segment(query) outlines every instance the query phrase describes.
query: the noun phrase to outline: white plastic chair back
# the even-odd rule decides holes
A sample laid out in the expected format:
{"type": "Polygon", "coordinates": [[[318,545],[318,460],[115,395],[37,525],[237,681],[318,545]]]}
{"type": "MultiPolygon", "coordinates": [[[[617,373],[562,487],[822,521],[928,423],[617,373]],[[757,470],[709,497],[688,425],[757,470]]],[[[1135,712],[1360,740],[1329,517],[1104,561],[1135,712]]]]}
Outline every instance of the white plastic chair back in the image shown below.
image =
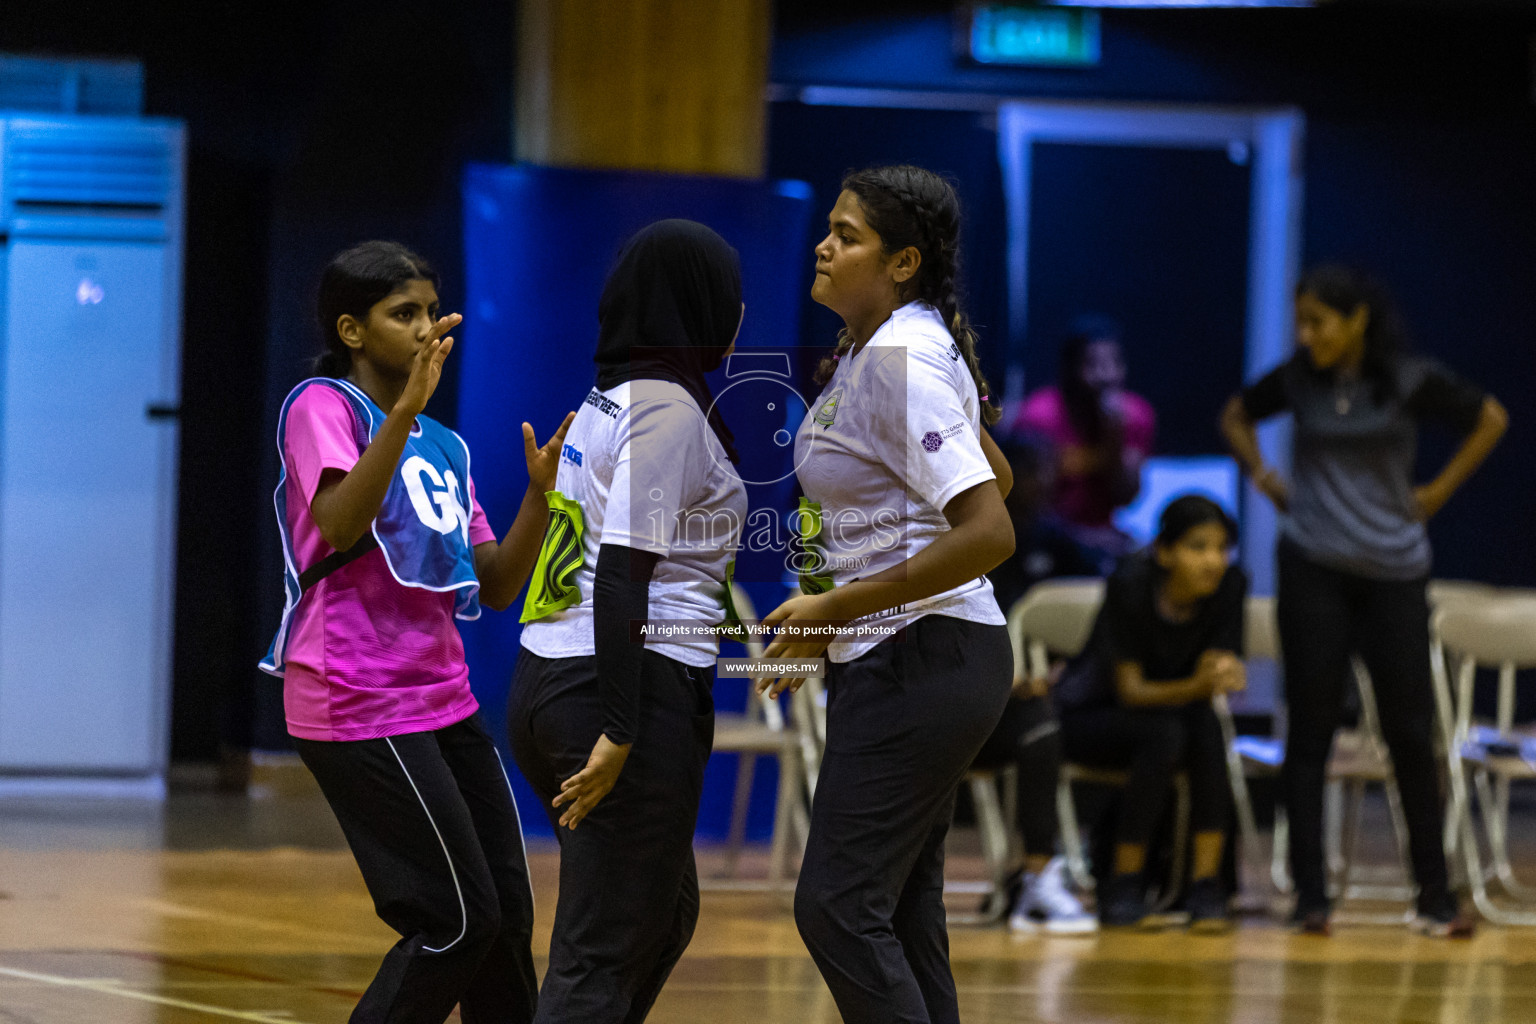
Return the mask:
{"type": "Polygon", "coordinates": [[[1496,596],[1485,596],[1474,600],[1459,600],[1441,607],[1436,616],[1436,633],[1447,652],[1459,657],[1472,659],[1476,665],[1492,667],[1511,665],[1517,669],[1536,667],[1536,599],[1525,597],[1504,598],[1496,596]]]}
{"type": "Polygon", "coordinates": [[[1497,728],[1507,732],[1514,723],[1516,671],[1536,666],[1536,599],[1527,592],[1506,593],[1494,589],[1487,595],[1444,603],[1434,615],[1432,633],[1447,663],[1457,665],[1452,742],[1458,746],[1467,737],[1470,724],[1473,682],[1477,666],[1499,669],[1497,728]]]}
{"type": "Polygon", "coordinates": [[[1244,649],[1243,656],[1245,660],[1262,659],[1280,661],[1280,650],[1274,598],[1267,596],[1248,596],[1245,606],[1244,649]]]}
{"type": "Polygon", "coordinates": [[[1433,579],[1428,582],[1426,590],[1427,599],[1432,609],[1436,610],[1469,601],[1481,600],[1497,594],[1497,589],[1491,585],[1476,581],[1448,579],[1433,579]]]}
{"type": "Polygon", "coordinates": [[[1013,645],[1016,670],[1036,677],[1048,675],[1050,653],[1069,657],[1080,653],[1087,642],[1104,595],[1104,580],[1097,578],[1074,577],[1046,580],[1033,586],[1011,609],[1008,616],[1008,629],[1013,645]]]}

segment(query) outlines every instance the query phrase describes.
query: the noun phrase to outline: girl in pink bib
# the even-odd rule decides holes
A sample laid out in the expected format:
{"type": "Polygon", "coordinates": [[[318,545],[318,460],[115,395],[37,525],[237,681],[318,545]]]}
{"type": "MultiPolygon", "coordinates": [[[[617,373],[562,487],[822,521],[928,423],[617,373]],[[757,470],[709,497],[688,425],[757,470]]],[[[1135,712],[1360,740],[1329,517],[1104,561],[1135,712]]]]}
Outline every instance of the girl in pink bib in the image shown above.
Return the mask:
{"type": "Polygon", "coordinates": [[[422,414],[454,341],[444,335],[462,320],[457,314],[439,317],[436,273],[423,259],[393,242],[366,242],[335,256],[321,278],[317,311],[327,350],[317,363],[318,376],[299,385],[283,405],[278,438],[283,473],[275,498],[286,555],[284,622],[262,667],[283,677],[288,730],[340,822],[380,917],[401,935],[351,1016],[353,1022],[441,1022],[459,1005],[465,1021],[526,1022],[533,1018],[537,989],[530,949],[533,906],[518,814],[499,755],[478,716],[454,619],[478,617],[480,603],[504,610],[519,592],[535,561],[548,517],[543,493],[552,485],[569,417],[545,446],[536,446],[531,425],[522,425],[531,484],[515,522],[499,544],[474,496],[468,449],[457,434],[422,414]]]}

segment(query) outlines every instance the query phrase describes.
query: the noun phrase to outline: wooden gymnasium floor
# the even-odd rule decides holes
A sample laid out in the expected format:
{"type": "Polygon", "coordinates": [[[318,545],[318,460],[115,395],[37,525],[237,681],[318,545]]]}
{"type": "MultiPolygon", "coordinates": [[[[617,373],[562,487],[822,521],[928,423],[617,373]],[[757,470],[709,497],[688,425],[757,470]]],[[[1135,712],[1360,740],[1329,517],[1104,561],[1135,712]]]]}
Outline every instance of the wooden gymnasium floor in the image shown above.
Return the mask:
{"type": "MultiPolygon", "coordinates": [[[[252,799],[179,791],[163,804],[0,798],[0,1022],[7,1024],[119,1024],[245,1021],[282,1024],[342,1022],[393,937],[374,917],[357,872],[323,801],[301,787],[261,787],[252,799]]],[[[1299,938],[1262,919],[1249,919],[1231,936],[1196,938],[1180,933],[1108,934],[1086,939],[1015,939],[1002,929],[951,928],[953,962],[967,1024],[998,1022],[1329,1024],[1407,1021],[1453,1024],[1536,1020],[1536,932],[1484,928],[1472,942],[1431,941],[1388,927],[1342,927],[1332,940],[1299,938]]],[[[708,892],[696,936],[650,1018],[658,1024],[725,1022],[819,1024],[839,1018],[799,940],[785,902],[769,895],[708,892]]],[[[535,951],[542,971],[555,897],[557,854],[546,845],[530,851],[538,903],[535,951]]],[[[973,836],[959,834],[951,855],[951,875],[978,875],[973,836]]],[[[705,850],[700,867],[708,874],[719,861],[705,850]]]]}

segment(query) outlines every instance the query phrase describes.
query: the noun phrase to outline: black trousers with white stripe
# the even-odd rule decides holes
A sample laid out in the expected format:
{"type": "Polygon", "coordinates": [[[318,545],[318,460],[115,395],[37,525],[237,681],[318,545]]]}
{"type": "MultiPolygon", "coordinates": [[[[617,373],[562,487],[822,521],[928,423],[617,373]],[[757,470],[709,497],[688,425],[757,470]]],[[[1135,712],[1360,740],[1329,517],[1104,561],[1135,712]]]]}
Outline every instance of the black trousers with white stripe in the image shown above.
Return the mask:
{"type": "Polygon", "coordinates": [[[548,966],[539,997],[539,1024],[637,1024],[645,1019],[670,973],[690,941],[699,911],[699,892],[692,846],[704,774],[713,739],[712,669],[689,667],[650,650],[642,653],[642,702],[634,744],[614,787],[575,830],[561,829],[552,802],[562,781],[584,767],[605,723],[594,655],[548,659],[521,650],[509,701],[509,737],[519,768],[543,801],[561,843],[560,884],[548,966]]]}
{"type": "Polygon", "coordinates": [[[441,1024],[459,1003],[464,1024],[526,1024],[534,1018],[538,988],[530,948],[533,900],[517,811],[499,754],[477,715],[443,729],[363,741],[325,742],[295,739],[298,752],[319,783],[348,840],[380,918],[401,934],[350,1018],[353,1024],[441,1024]]]}
{"type": "Polygon", "coordinates": [[[854,661],[830,664],[827,676],[827,738],[794,905],[796,923],[847,1024],[959,1024],[958,1004],[950,965],[943,892],[944,843],[961,780],[1001,716],[1010,692],[1013,664],[1006,628],[931,614],[917,620],[854,661]]]}

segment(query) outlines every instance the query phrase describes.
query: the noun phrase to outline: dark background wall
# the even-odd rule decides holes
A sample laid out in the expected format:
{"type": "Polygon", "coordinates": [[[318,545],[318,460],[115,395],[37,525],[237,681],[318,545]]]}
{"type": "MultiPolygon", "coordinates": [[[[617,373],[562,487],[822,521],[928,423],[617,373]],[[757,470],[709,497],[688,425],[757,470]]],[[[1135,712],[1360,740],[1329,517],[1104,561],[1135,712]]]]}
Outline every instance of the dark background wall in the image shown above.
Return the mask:
{"type": "MultiPolygon", "coordinates": [[[[397,237],[433,257],[445,273],[444,304],[452,309],[462,293],[459,170],[467,160],[506,161],[512,149],[513,3],[488,0],[219,4],[38,0],[8,4],[0,21],[0,51],[137,57],[145,62],[147,113],[186,119],[190,142],[173,756],[208,759],[223,742],[249,743],[252,704],[277,700],[276,684],[258,680],[253,667],[278,617],[278,551],[271,523],[272,425],[277,403],[317,344],[308,316],[313,276],[333,251],[363,236],[397,237]]],[[[1512,408],[1512,432],[1490,464],[1433,526],[1442,572],[1506,583],[1536,583],[1536,547],[1526,539],[1536,501],[1528,454],[1536,434],[1536,203],[1536,126],[1530,50],[1536,7],[1527,3],[1368,4],[1344,0],[1318,11],[1105,12],[1101,66],[1075,71],[984,70],[955,63],[948,3],[780,0],[771,79],[782,84],[855,84],[1037,96],[1298,105],[1307,113],[1305,259],[1355,259],[1377,268],[1396,288],[1426,350],[1489,386],[1512,408]]],[[[952,174],[968,204],[969,286],[974,319],[996,330],[1004,324],[1002,197],[991,124],[974,114],[853,110],[777,102],[771,107],[770,176],[808,179],[829,209],[841,171],[870,162],[910,158],[952,174]]],[[[831,339],[837,325],[809,306],[805,341],[831,339]]],[[[456,387],[450,373],[431,411],[451,421],[456,387]]],[[[1168,372],[1159,358],[1134,365],[1143,381],[1168,372]]],[[[280,725],[256,742],[281,744],[280,725]]],[[[1445,443],[1434,442],[1425,458],[1444,457],[1445,443]]],[[[1177,394],[1178,379],[1156,387],[1177,394]]]]}
{"type": "MultiPolygon", "coordinates": [[[[1536,582],[1536,546],[1528,538],[1536,513],[1536,483],[1529,469],[1536,428],[1536,94],[1532,50],[1536,21],[1532,5],[1513,3],[1337,3],[1318,10],[1103,11],[1101,63],[1090,69],[1004,69],[969,66],[955,58],[954,19],[945,3],[844,3],[830,16],[822,4],[781,2],[771,75],[781,97],[806,84],[981,93],[1015,97],[1298,106],[1306,116],[1303,262],[1341,261],[1361,264],[1381,276],[1397,294],[1421,349],[1494,391],[1513,414],[1510,433],[1484,469],[1431,525],[1439,574],[1526,585],[1536,582]]],[[[788,98],[771,107],[770,175],[808,179],[829,209],[843,169],[874,161],[911,160],[954,177],[966,205],[968,279],[972,319],[988,326],[986,368],[1000,386],[1005,348],[1023,344],[1032,387],[1052,377],[1057,324],[1042,323],[1042,337],[1006,339],[1003,198],[994,125],[976,112],[912,111],[805,106],[788,98]]],[[[1188,357],[1227,358],[1209,333],[1168,346],[1131,346],[1132,386],[1158,396],[1178,423],[1166,440],[1172,450],[1220,450],[1206,410],[1191,418],[1168,397],[1210,406],[1209,379],[1188,357]]],[[[1204,251],[1166,253],[1191,301],[1204,289],[1221,321],[1233,278],[1205,265],[1204,251]]],[[[1137,200],[1187,207],[1191,185],[1170,169],[1151,169],[1158,181],[1137,200]]],[[[1432,473],[1450,452],[1454,439],[1426,433],[1421,470],[1432,473]]],[[[806,313],[807,335],[829,338],[836,328],[822,309],[806,313]]],[[[1066,249],[1031,256],[1089,264],[1091,253],[1066,249]]],[[[1221,384],[1215,405],[1238,381],[1221,384]]]]}

